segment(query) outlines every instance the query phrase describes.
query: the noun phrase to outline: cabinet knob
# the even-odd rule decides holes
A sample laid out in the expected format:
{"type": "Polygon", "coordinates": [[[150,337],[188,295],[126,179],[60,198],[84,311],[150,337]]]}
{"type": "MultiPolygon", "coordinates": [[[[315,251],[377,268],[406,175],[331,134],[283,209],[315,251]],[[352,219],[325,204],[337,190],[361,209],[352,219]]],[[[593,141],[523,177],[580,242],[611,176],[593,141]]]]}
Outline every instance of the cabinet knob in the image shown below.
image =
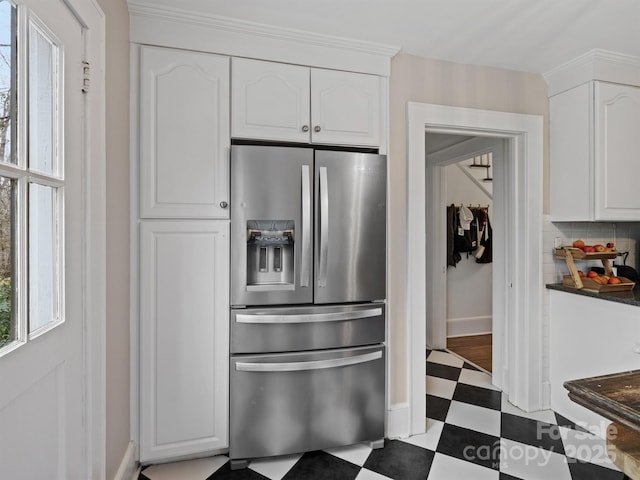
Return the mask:
{"type": "Polygon", "coordinates": [[[317,124],[314,128],[314,132],[316,132],[316,133],[321,131],[321,127],[318,125],[317,124]]]}
{"type": "Polygon", "coordinates": [[[226,209],[228,207],[228,203],[225,201],[221,201],[220,203],[220,207],[224,209],[226,209]]]}
{"type": "Polygon", "coordinates": [[[308,132],[309,130],[309,126],[307,125],[303,125],[301,129],[304,132],[308,132]]]}

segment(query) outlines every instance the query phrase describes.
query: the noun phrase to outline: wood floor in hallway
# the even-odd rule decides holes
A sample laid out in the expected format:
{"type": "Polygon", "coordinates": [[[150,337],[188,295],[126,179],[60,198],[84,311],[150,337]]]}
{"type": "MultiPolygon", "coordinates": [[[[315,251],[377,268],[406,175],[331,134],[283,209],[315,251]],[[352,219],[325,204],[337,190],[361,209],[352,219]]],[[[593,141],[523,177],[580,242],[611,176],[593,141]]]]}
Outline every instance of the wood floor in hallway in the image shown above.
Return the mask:
{"type": "Polygon", "coordinates": [[[447,338],[447,349],[466,359],[470,362],[490,372],[492,368],[492,334],[481,335],[447,338]]]}

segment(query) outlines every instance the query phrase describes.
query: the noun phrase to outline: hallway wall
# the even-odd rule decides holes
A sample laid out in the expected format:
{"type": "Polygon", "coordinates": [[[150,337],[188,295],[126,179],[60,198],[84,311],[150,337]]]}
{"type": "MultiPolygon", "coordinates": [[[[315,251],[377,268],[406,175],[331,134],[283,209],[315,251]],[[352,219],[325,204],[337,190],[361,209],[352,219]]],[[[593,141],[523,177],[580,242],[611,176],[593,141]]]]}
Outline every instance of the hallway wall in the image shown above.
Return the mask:
{"type": "MultiPolygon", "coordinates": [[[[447,337],[454,336],[483,334],[491,332],[492,308],[492,295],[493,269],[491,263],[485,264],[476,263],[476,258],[471,254],[462,254],[462,259],[455,267],[449,266],[447,270],[447,337]]],[[[444,168],[446,179],[446,205],[459,205],[460,203],[487,206],[492,204],[491,198],[484,192],[460,170],[459,165],[455,164],[444,168]]]]}

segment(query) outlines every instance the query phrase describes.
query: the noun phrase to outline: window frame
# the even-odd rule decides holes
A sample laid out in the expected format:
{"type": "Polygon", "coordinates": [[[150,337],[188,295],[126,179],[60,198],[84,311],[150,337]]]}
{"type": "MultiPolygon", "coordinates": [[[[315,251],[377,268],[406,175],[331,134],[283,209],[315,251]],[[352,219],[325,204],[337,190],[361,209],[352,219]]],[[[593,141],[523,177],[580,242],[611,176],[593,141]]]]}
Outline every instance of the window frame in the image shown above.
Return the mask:
{"type": "Polygon", "coordinates": [[[64,164],[64,51],[62,43],[26,5],[17,4],[11,0],[6,1],[15,8],[15,44],[12,59],[15,63],[16,72],[12,72],[12,97],[17,101],[12,106],[12,117],[11,131],[12,151],[8,162],[0,160],[0,175],[15,180],[12,248],[12,315],[14,338],[0,349],[0,357],[26,344],[32,340],[54,329],[65,322],[64,235],[64,191],[65,187],[64,164]],[[51,239],[52,265],[52,319],[30,332],[29,223],[29,189],[34,184],[52,188],[52,222],[53,228],[51,239]],[[30,167],[29,160],[29,88],[30,36],[33,28],[51,44],[52,72],[52,170],[50,174],[30,167]]]}

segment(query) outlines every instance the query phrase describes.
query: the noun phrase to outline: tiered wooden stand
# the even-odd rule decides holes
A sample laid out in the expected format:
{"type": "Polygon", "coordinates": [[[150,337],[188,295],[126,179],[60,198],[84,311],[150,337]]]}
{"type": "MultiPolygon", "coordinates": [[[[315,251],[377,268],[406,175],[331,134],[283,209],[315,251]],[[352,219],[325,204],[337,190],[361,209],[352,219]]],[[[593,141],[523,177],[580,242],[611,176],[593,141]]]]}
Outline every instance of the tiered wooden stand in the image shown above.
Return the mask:
{"type": "Polygon", "coordinates": [[[608,284],[602,285],[587,277],[580,277],[577,267],[574,260],[601,260],[604,268],[605,274],[610,276],[614,275],[610,260],[617,257],[619,252],[599,252],[587,253],[580,249],[572,247],[555,248],[556,257],[564,258],[571,274],[563,276],[563,285],[569,287],[580,289],[584,288],[590,290],[601,292],[605,292],[628,291],[634,289],[635,283],[624,277],[619,277],[622,283],[616,284],[608,284]]]}

